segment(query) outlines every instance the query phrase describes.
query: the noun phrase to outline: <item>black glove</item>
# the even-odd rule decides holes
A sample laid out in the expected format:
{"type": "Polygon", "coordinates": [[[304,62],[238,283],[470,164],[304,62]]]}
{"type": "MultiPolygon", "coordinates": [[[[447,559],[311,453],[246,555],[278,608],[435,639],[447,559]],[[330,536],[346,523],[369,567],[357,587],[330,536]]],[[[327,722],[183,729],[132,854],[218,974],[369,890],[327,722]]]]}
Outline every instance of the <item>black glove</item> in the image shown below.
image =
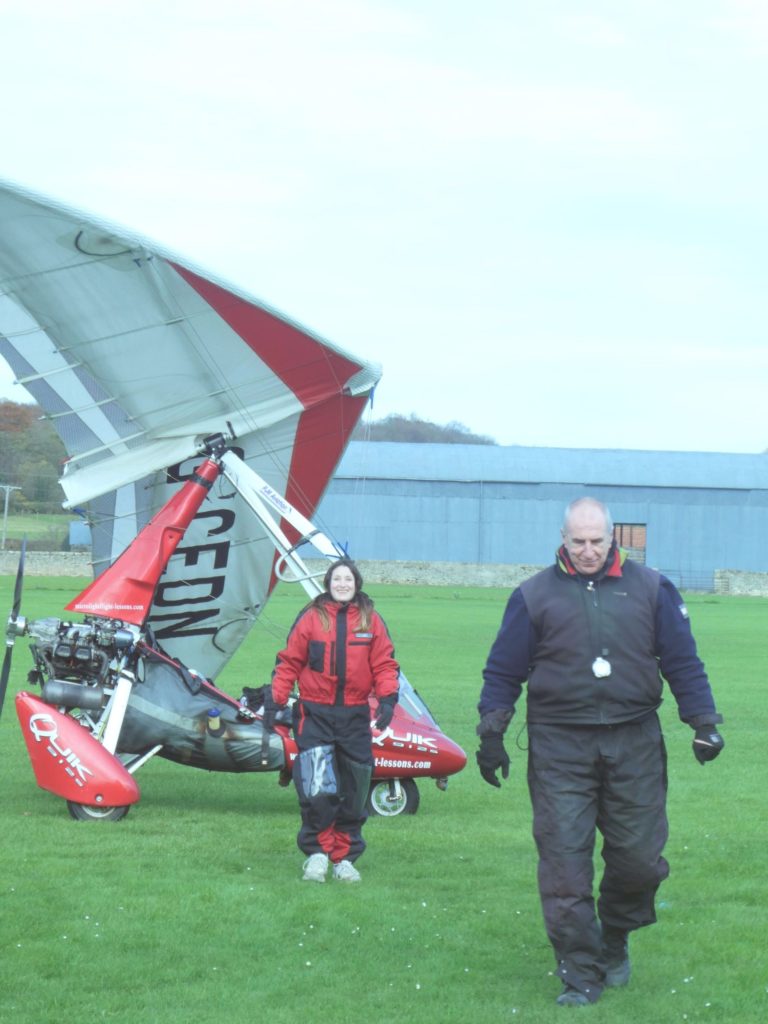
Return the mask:
{"type": "Polygon", "coordinates": [[[379,731],[384,731],[390,724],[392,720],[395,706],[397,702],[397,695],[394,694],[381,698],[378,703],[376,717],[374,722],[375,728],[379,731]]]}
{"type": "Polygon", "coordinates": [[[480,748],[477,752],[476,756],[481,775],[484,780],[499,789],[501,785],[496,775],[496,771],[500,768],[502,777],[506,780],[509,776],[510,760],[503,743],[503,734],[498,731],[481,736],[480,743],[480,748]]]}
{"type": "Polygon", "coordinates": [[[275,703],[272,693],[271,687],[265,687],[263,702],[262,725],[263,729],[270,732],[274,730],[277,712],[279,711],[281,706],[275,703]]]}
{"type": "Polygon", "coordinates": [[[697,727],[695,731],[695,736],[692,746],[694,755],[700,764],[704,764],[715,759],[720,753],[724,746],[724,741],[714,724],[704,724],[697,727]]]}

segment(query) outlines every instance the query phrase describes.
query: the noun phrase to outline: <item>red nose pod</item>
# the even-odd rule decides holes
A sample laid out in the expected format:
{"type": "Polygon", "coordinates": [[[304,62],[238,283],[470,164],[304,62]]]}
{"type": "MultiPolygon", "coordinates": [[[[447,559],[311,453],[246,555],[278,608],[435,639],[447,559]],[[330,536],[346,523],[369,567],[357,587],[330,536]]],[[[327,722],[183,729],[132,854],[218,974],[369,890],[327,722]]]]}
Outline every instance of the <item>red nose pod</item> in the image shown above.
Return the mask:
{"type": "Polygon", "coordinates": [[[75,719],[23,690],[16,697],[17,712],[37,783],[40,787],[68,800],[83,804],[108,807],[134,804],[139,800],[140,792],[135,781],[118,759],[93,738],[75,719]]]}

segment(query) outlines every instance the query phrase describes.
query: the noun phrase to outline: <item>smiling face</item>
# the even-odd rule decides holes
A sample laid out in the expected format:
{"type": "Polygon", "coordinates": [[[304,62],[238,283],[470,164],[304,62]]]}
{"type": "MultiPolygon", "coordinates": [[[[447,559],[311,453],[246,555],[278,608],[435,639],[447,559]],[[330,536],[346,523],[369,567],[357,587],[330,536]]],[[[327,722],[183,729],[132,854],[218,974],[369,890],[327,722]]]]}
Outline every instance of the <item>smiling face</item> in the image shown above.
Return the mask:
{"type": "Polygon", "coordinates": [[[584,503],[572,507],[562,531],[563,542],[574,567],[581,575],[593,575],[600,571],[605,563],[611,546],[612,538],[604,511],[598,504],[584,503]]]}
{"type": "Polygon", "coordinates": [[[331,575],[328,587],[332,600],[342,603],[347,603],[355,597],[356,589],[356,584],[354,574],[349,567],[342,565],[335,568],[331,575]]]}

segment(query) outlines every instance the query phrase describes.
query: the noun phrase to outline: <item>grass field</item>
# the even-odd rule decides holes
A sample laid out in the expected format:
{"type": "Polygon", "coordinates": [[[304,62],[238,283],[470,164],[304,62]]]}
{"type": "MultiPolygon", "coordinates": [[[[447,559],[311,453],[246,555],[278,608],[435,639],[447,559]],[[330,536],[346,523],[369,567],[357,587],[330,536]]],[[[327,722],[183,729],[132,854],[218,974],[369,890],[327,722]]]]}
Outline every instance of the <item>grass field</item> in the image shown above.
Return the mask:
{"type": "MultiPolygon", "coordinates": [[[[3,833],[0,892],[0,1020],[22,1024],[51,1020],[132,1024],[245,1024],[262,1019],[273,1024],[446,1024],[556,1021],[570,1013],[613,1024],[688,1022],[761,1022],[768,1019],[768,887],[765,869],[768,652],[765,643],[768,603],[760,599],[687,595],[692,621],[723,714],[726,748],[719,761],[701,768],[690,753],[691,731],[680,723],[669,699],[661,709],[670,760],[671,876],[660,891],[658,924],[632,937],[633,977],[628,989],[610,991],[593,1007],[566,1010],[553,1005],[559,989],[538,906],[525,771],[525,738],[515,720],[509,738],[513,773],[500,792],[482,782],[474,765],[476,705],[482,665],[508,595],[501,590],[371,586],[370,590],[391,629],[404,670],[446,732],[469,752],[469,765],[441,794],[430,781],[421,784],[421,808],[415,816],[368,820],[360,886],[302,884],[295,840],[298,818],[294,793],[277,787],[275,775],[211,775],[155,759],[138,773],[143,799],[120,824],[71,821],[62,801],[36,788],[13,707],[12,692],[22,687],[31,662],[24,641],[17,642],[11,687],[0,729],[3,833]]],[[[264,681],[302,597],[285,589],[276,597],[219,682],[230,693],[264,681]]],[[[87,581],[29,578],[22,609],[30,618],[57,614],[87,581]]],[[[13,578],[0,577],[0,608],[10,608],[13,578]]]]}
{"type": "Polygon", "coordinates": [[[6,547],[18,549],[21,540],[26,536],[28,544],[35,544],[39,542],[45,542],[50,545],[50,550],[60,550],[69,535],[69,524],[78,518],[74,513],[60,514],[41,514],[9,515],[5,523],[6,547]]]}

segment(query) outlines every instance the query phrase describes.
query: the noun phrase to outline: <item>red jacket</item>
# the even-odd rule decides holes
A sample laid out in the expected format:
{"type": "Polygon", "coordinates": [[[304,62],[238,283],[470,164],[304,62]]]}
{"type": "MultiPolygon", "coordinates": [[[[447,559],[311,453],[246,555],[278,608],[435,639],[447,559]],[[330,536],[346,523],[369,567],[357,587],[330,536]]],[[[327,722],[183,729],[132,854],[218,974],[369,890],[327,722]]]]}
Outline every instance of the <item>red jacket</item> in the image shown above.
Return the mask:
{"type": "Polygon", "coordinates": [[[329,628],[325,630],[316,607],[310,606],[302,612],[292,627],[285,649],[279,653],[272,679],[273,698],[278,705],[284,705],[297,680],[301,699],[329,705],[360,705],[366,703],[372,691],[380,698],[398,692],[399,665],[394,657],[394,649],[383,619],[374,610],[369,628],[364,630],[359,627],[360,613],[356,604],[344,605],[329,600],[324,606],[330,620],[329,628]]]}

